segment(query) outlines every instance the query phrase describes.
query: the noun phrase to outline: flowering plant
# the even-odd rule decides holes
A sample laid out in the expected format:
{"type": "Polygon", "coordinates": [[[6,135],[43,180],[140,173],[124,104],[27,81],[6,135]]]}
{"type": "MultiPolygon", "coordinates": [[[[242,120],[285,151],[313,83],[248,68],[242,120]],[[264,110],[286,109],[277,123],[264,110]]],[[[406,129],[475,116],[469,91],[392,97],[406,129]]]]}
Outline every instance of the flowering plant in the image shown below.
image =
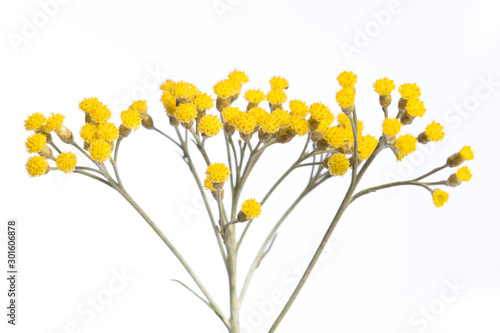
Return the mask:
{"type": "Polygon", "coordinates": [[[110,121],[112,111],[96,98],[86,98],[79,105],[85,116],[85,123],[78,134],[84,144],[79,144],[70,130],[63,124],[64,116],[53,112],[48,118],[38,112],[28,116],[25,122],[25,129],[32,132],[25,144],[28,152],[34,154],[25,165],[30,176],[41,176],[53,170],[84,175],[100,182],[121,194],[154,230],[186,269],[201,293],[193,291],[185,283],[179,282],[201,300],[216,314],[231,333],[240,332],[239,315],[240,307],[255,271],[272,247],[278,229],[303,198],[325,181],[350,174],[351,180],[345,195],[332,221],[300,281],[269,332],[274,332],[303,287],[346,208],[354,201],[362,196],[385,188],[407,185],[419,186],[428,191],[436,207],[442,207],[448,200],[448,193],[435,186],[455,187],[472,178],[469,169],[464,165],[445,180],[429,183],[426,178],[446,168],[454,168],[473,158],[473,151],[468,145],[449,157],[443,165],[415,179],[384,184],[357,191],[358,184],[374,160],[383,150],[390,149],[399,162],[416,149],[417,144],[441,141],[444,136],[443,127],[434,121],[416,136],[400,133],[403,126],[410,125],[415,117],[423,117],[426,111],[419,87],[415,84],[402,84],[399,88],[400,97],[394,117],[389,117],[395,83],[387,78],[376,80],[374,85],[384,117],[379,138],[363,133],[363,123],[357,119],[355,101],[357,76],[351,72],[343,72],[337,77],[341,88],[335,96],[342,112],[335,116],[325,104],[317,102],[309,105],[299,100],[290,100],[286,108],[288,81],[275,75],[270,81],[271,89],[266,94],[258,89],[247,90],[244,95],[246,111],[235,106],[243,85],[250,81],[244,72],[236,70],[214,86],[215,100],[208,94],[202,92],[189,82],[167,80],[160,88],[164,91],[161,98],[171,125],[171,135],[155,126],[145,101],[138,100],[121,113],[121,123],[118,127],[110,121]],[[181,151],[183,159],[189,168],[201,193],[221,256],[228,274],[230,314],[226,315],[176,248],[125,189],[118,168],[118,156],[120,144],[141,126],[163,136],[181,151]],[[310,168],[310,173],[303,191],[272,229],[251,264],[242,287],[237,286],[237,273],[238,251],[253,221],[263,213],[262,207],[280,184],[297,168],[310,168]],[[269,189],[266,195],[259,201],[253,198],[242,199],[243,189],[263,153],[304,136],[304,145],[295,161],[269,189]],[[228,156],[225,162],[213,161],[206,147],[211,139],[222,132],[224,139],[223,149],[228,156]],[[85,166],[72,151],[63,152],[55,142],[53,133],[64,143],[80,151],[92,164],[85,166]],[[190,151],[192,144],[204,159],[205,179],[200,177],[190,151]],[[261,106],[266,99],[269,105],[269,111],[261,106]],[[245,226],[236,233],[237,225],[245,226]]]}

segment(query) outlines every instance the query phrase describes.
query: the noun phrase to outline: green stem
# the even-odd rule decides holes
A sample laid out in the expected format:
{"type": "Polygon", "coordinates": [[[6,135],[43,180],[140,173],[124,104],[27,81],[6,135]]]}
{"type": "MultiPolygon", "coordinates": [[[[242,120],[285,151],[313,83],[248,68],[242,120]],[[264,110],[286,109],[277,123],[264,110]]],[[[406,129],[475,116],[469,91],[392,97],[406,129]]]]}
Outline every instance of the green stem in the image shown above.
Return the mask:
{"type": "Polygon", "coordinates": [[[367,194],[378,191],[379,190],[397,186],[410,185],[418,186],[426,188],[426,189],[432,193],[432,189],[431,189],[427,186],[431,184],[421,183],[417,181],[400,181],[398,182],[394,182],[381,185],[368,188],[359,192],[352,197],[351,202],[352,203],[353,202],[360,197],[367,194]]]}
{"type": "Polygon", "coordinates": [[[173,139],[168,135],[162,131],[155,127],[152,128],[152,129],[164,136],[180,148],[181,148],[181,146],[178,142],[173,139]]]}
{"type": "Polygon", "coordinates": [[[442,170],[448,167],[448,166],[446,163],[445,165],[438,167],[427,173],[417,178],[413,179],[413,181],[418,181],[428,177],[429,176],[442,170]]]}

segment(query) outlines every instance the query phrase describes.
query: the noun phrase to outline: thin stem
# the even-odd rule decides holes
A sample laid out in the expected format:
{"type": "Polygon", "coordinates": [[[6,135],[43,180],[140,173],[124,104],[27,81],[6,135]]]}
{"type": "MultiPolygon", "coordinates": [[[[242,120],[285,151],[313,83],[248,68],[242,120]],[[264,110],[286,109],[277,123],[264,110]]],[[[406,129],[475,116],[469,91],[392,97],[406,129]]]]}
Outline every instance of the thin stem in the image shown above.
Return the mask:
{"type": "Polygon", "coordinates": [[[426,189],[432,193],[432,189],[430,189],[428,185],[432,185],[428,183],[421,183],[417,181],[400,181],[398,182],[394,182],[381,185],[368,188],[359,192],[353,196],[350,203],[354,202],[357,199],[362,196],[379,190],[397,186],[410,185],[418,186],[426,188],[426,189]]]}
{"type": "Polygon", "coordinates": [[[78,166],[77,167],[76,165],[75,170],[85,170],[94,172],[102,175],[101,171],[100,170],[88,167],[78,166]]]}
{"type": "Polygon", "coordinates": [[[115,152],[114,156],[110,161],[113,167],[114,172],[118,183],[121,187],[122,183],[118,169],[117,162],[118,153],[120,145],[122,138],[119,138],[117,141],[115,148],[115,152]]]}
{"type": "Polygon", "coordinates": [[[413,181],[418,181],[428,177],[429,176],[442,170],[448,167],[447,163],[442,166],[438,167],[427,173],[417,178],[413,179],[413,181]]]}
{"type": "Polygon", "coordinates": [[[173,139],[168,135],[162,131],[155,127],[151,128],[156,131],[162,135],[164,136],[171,141],[180,148],[182,148],[181,146],[178,142],[173,139]]]}
{"type": "Polygon", "coordinates": [[[75,169],[76,170],[72,172],[74,173],[81,174],[87,176],[96,180],[103,183],[104,184],[109,186],[113,188],[113,186],[107,181],[103,179],[92,174],[88,173],[87,172],[75,169]]]}
{"type": "Polygon", "coordinates": [[[211,165],[210,160],[207,154],[199,137],[192,127],[191,127],[189,131],[190,131],[195,139],[196,139],[197,145],[198,150],[200,151],[207,165],[211,165]]]}

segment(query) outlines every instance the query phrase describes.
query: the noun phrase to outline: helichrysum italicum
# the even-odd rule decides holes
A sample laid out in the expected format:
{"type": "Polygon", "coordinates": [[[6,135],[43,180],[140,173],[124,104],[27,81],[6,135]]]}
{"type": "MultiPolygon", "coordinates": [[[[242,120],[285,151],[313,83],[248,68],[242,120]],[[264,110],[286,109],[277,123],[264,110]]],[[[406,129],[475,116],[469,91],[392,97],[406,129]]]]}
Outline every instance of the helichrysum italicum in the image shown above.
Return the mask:
{"type": "Polygon", "coordinates": [[[320,122],[326,119],[328,119],[333,115],[330,111],[328,107],[322,103],[314,103],[310,105],[309,111],[311,119],[317,122],[320,122]]]}
{"type": "Polygon", "coordinates": [[[421,96],[421,92],[419,87],[414,83],[407,83],[400,85],[400,86],[398,90],[401,95],[402,98],[406,100],[411,100],[409,99],[417,98],[417,99],[421,96]]]}
{"type": "Polygon", "coordinates": [[[121,112],[121,116],[122,124],[126,127],[130,129],[137,130],[140,126],[142,122],[142,119],[138,111],[129,109],[121,112]]]}
{"type": "Polygon", "coordinates": [[[47,141],[47,139],[45,135],[40,133],[35,133],[27,138],[25,145],[29,153],[37,153],[41,151],[46,145],[47,141]]]}
{"type": "Polygon", "coordinates": [[[336,148],[340,148],[348,138],[347,131],[344,127],[334,126],[329,128],[325,131],[324,136],[325,139],[331,147],[336,148]]]}
{"type": "Polygon", "coordinates": [[[459,168],[456,173],[457,176],[460,181],[468,181],[471,179],[472,175],[468,167],[466,166],[462,166],[464,167],[459,168]]]}
{"type": "Polygon", "coordinates": [[[355,93],[353,89],[351,88],[342,88],[341,90],[337,92],[336,97],[337,102],[342,109],[346,109],[354,105],[355,93]]]}
{"type": "Polygon", "coordinates": [[[334,153],[328,160],[328,169],[331,175],[336,176],[342,176],[347,173],[348,170],[350,165],[349,159],[343,154],[339,153],[334,153]]]}
{"type": "Polygon", "coordinates": [[[108,121],[111,117],[111,112],[109,108],[105,105],[96,105],[89,113],[89,114],[93,121],[99,124],[108,121]]]}
{"type": "Polygon", "coordinates": [[[253,103],[257,105],[266,99],[266,95],[259,89],[251,89],[245,92],[244,98],[250,103],[253,103]]]}
{"type": "Polygon", "coordinates": [[[236,124],[236,120],[238,116],[242,111],[239,108],[235,107],[227,107],[222,111],[222,115],[226,123],[231,124],[229,125],[235,126],[236,124]]]}
{"type": "Polygon", "coordinates": [[[79,104],[79,108],[83,111],[87,113],[91,113],[94,109],[102,105],[102,104],[98,99],[94,97],[89,97],[91,98],[86,98],[82,100],[79,104]]]}
{"type": "Polygon", "coordinates": [[[262,126],[261,125],[264,117],[265,117],[269,114],[267,111],[260,107],[254,107],[247,111],[255,120],[258,127],[262,126]]]}
{"type": "Polygon", "coordinates": [[[204,115],[200,120],[197,129],[207,137],[211,137],[217,135],[220,131],[222,129],[223,125],[219,119],[219,118],[213,115],[204,115]]]}
{"type": "Polygon", "coordinates": [[[47,118],[43,128],[46,133],[48,133],[55,130],[56,129],[60,126],[61,126],[65,117],[61,114],[57,113],[52,113],[50,117],[47,118]]]}
{"type": "Polygon", "coordinates": [[[440,207],[442,206],[448,201],[449,195],[448,193],[440,189],[435,189],[432,193],[433,201],[436,207],[440,207]]]}
{"type": "Polygon", "coordinates": [[[212,163],[207,167],[206,174],[208,179],[214,183],[220,183],[225,181],[228,179],[231,172],[230,170],[225,164],[221,163],[212,163]]]}
{"type": "Polygon", "coordinates": [[[426,110],[426,109],[423,102],[417,98],[410,98],[407,103],[406,108],[406,112],[407,110],[408,114],[414,117],[421,117],[425,114],[426,110]]]}
{"type": "Polygon", "coordinates": [[[170,91],[173,96],[178,99],[186,99],[192,101],[196,96],[199,92],[197,88],[192,84],[184,81],[181,81],[174,83],[170,91]]]}
{"type": "Polygon", "coordinates": [[[31,130],[35,131],[40,129],[45,123],[46,119],[44,115],[40,113],[33,113],[32,115],[28,116],[24,123],[25,129],[29,131],[31,130]]]}
{"type": "Polygon", "coordinates": [[[289,102],[290,114],[302,117],[306,117],[309,113],[309,108],[306,104],[305,102],[298,100],[292,100],[289,102]]]}
{"type": "Polygon", "coordinates": [[[92,123],[85,123],[82,127],[80,131],[80,136],[85,142],[89,143],[96,139],[97,137],[97,125],[96,125],[92,123]]]}
{"type": "Polygon", "coordinates": [[[77,163],[77,158],[75,154],[71,152],[66,152],[59,154],[56,159],[56,162],[57,168],[65,173],[69,173],[73,172],[77,163]]]}
{"type": "Polygon", "coordinates": [[[357,75],[355,74],[351,71],[344,71],[337,77],[338,83],[344,88],[353,88],[357,81],[357,75]]]}
{"type": "Polygon", "coordinates": [[[31,156],[33,157],[29,158],[26,164],[26,169],[28,173],[31,177],[35,177],[40,176],[46,173],[49,166],[47,161],[44,157],[40,156],[31,156]]]}
{"type": "Polygon", "coordinates": [[[249,80],[248,76],[246,75],[244,71],[236,70],[236,69],[228,75],[228,79],[236,84],[241,85],[248,82],[249,80]]]}
{"type": "Polygon", "coordinates": [[[395,118],[395,119],[390,118],[386,118],[383,123],[383,133],[388,136],[392,137],[397,135],[401,129],[402,125],[402,124],[399,119],[395,118]]]}
{"type": "Polygon", "coordinates": [[[214,86],[213,90],[216,95],[221,98],[225,99],[237,94],[239,92],[239,88],[238,84],[233,81],[232,81],[228,79],[220,81],[214,86]]]}
{"type": "Polygon", "coordinates": [[[285,78],[278,76],[274,76],[269,80],[272,89],[282,90],[284,89],[288,89],[289,85],[288,86],[288,82],[285,78]]]}
{"type": "Polygon", "coordinates": [[[417,141],[415,137],[410,134],[406,134],[399,137],[397,139],[394,145],[398,152],[398,160],[402,159],[402,158],[416,150],[416,143],[417,141]]]}
{"type": "Polygon", "coordinates": [[[140,113],[140,114],[145,113],[147,112],[148,108],[146,101],[142,100],[137,100],[130,105],[129,109],[134,110],[140,113]]]}
{"type": "Polygon", "coordinates": [[[270,104],[279,105],[283,104],[286,100],[287,96],[286,95],[282,90],[274,88],[270,91],[269,91],[267,95],[267,99],[270,104]]]}
{"type": "Polygon", "coordinates": [[[393,80],[386,78],[382,78],[384,79],[377,79],[373,86],[376,93],[383,96],[388,95],[395,89],[395,85],[393,80]]]}
{"type": "Polygon", "coordinates": [[[271,113],[273,114],[268,114],[262,117],[261,120],[260,127],[261,125],[261,130],[265,133],[269,133],[273,134],[277,132],[280,128],[280,123],[277,118],[275,112],[271,113]]]}
{"type": "Polygon", "coordinates": [[[310,128],[308,121],[303,117],[294,115],[293,114],[290,118],[290,127],[300,136],[306,135],[309,132],[310,128]]]}
{"type": "Polygon", "coordinates": [[[194,120],[197,116],[198,112],[194,104],[190,103],[185,103],[178,106],[175,115],[176,119],[183,123],[189,123],[194,120]]]}
{"type": "Polygon", "coordinates": [[[464,146],[460,151],[459,153],[461,158],[462,158],[465,160],[472,160],[474,156],[473,153],[473,152],[470,146],[464,146]]]}
{"type": "Polygon", "coordinates": [[[434,121],[428,125],[427,126],[425,130],[425,133],[429,140],[432,141],[437,142],[442,140],[445,134],[444,134],[443,130],[443,126],[438,123],[434,121]]]}
{"type": "Polygon", "coordinates": [[[258,217],[261,213],[262,209],[260,203],[254,199],[247,199],[242,203],[241,207],[241,211],[245,214],[248,219],[253,219],[258,217]]]}
{"type": "Polygon", "coordinates": [[[365,160],[369,157],[376,147],[378,143],[378,141],[374,136],[370,135],[364,135],[359,138],[358,149],[358,155],[361,160],[365,160]]]}
{"type": "Polygon", "coordinates": [[[249,134],[253,133],[254,130],[256,125],[256,121],[255,120],[251,114],[244,112],[242,112],[237,115],[235,122],[235,126],[238,131],[245,134],[249,134]]]}
{"type": "Polygon", "coordinates": [[[276,120],[278,124],[279,128],[285,128],[289,126],[291,121],[291,116],[288,112],[283,109],[279,108],[279,109],[274,110],[271,114],[276,120]]]}
{"type": "Polygon", "coordinates": [[[117,127],[112,123],[106,122],[107,123],[102,123],[96,126],[96,138],[104,139],[105,140],[109,142],[112,142],[117,140],[119,136],[119,131],[117,127]]]}
{"type": "Polygon", "coordinates": [[[214,104],[214,100],[208,94],[204,93],[199,93],[196,97],[193,102],[193,103],[198,110],[207,110],[212,108],[214,104]]]}
{"type": "Polygon", "coordinates": [[[96,139],[90,143],[89,152],[92,159],[97,162],[101,163],[109,159],[111,155],[112,149],[111,145],[106,141],[102,139],[96,139]]]}

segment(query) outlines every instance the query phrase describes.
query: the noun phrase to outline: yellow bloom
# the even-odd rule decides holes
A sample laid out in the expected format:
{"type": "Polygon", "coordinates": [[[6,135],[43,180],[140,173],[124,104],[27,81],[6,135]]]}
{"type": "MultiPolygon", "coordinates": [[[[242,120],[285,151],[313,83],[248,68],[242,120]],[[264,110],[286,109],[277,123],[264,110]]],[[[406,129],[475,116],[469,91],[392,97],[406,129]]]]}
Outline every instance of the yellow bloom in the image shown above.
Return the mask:
{"type": "Polygon", "coordinates": [[[108,121],[111,117],[111,112],[107,106],[105,105],[98,105],[89,112],[89,114],[94,122],[99,123],[97,124],[102,123],[108,121]]]}
{"type": "Polygon", "coordinates": [[[215,192],[216,190],[213,186],[212,182],[208,177],[206,178],[205,179],[204,184],[204,188],[211,191],[215,192]]]}
{"type": "Polygon", "coordinates": [[[447,192],[443,191],[440,189],[436,189],[432,192],[433,200],[433,201],[436,207],[440,207],[442,206],[448,201],[449,195],[447,192]]]}
{"type": "Polygon", "coordinates": [[[264,117],[269,114],[267,111],[259,107],[254,107],[247,112],[255,119],[257,126],[261,126],[263,118],[264,117]]]}
{"type": "Polygon", "coordinates": [[[34,156],[30,158],[29,158],[26,164],[26,169],[28,173],[31,177],[40,176],[44,174],[47,170],[49,166],[47,161],[44,157],[40,156],[34,156]]]}
{"type": "Polygon", "coordinates": [[[220,183],[226,181],[229,177],[230,173],[231,173],[228,167],[222,163],[212,163],[207,167],[206,174],[208,178],[213,183],[220,183]]]}
{"type": "Polygon", "coordinates": [[[266,96],[261,90],[257,89],[253,89],[249,90],[245,93],[244,98],[250,103],[258,104],[266,99],[266,96]]]}
{"type": "Polygon", "coordinates": [[[198,110],[207,110],[212,108],[214,104],[214,100],[206,93],[202,93],[198,95],[197,95],[193,102],[195,106],[198,110]]]}
{"type": "Polygon", "coordinates": [[[343,154],[339,153],[336,153],[331,156],[328,161],[328,168],[331,175],[336,176],[342,176],[347,173],[348,169],[349,169],[350,165],[349,159],[343,154]]]}
{"type": "Polygon", "coordinates": [[[395,118],[397,119],[386,118],[383,123],[383,133],[388,136],[392,137],[397,135],[399,132],[402,126],[402,124],[399,119],[395,118]]]}
{"type": "Polygon", "coordinates": [[[336,97],[336,99],[340,107],[344,109],[348,108],[354,105],[355,93],[353,89],[351,88],[342,88],[341,90],[337,92],[336,97]]]}
{"type": "Polygon", "coordinates": [[[140,126],[142,122],[142,119],[139,113],[139,112],[132,110],[128,109],[130,110],[125,110],[121,112],[121,116],[122,124],[126,127],[130,129],[137,130],[140,126]]]}
{"type": "Polygon", "coordinates": [[[46,121],[44,125],[44,130],[47,134],[48,133],[55,130],[56,129],[60,126],[61,126],[65,117],[62,114],[58,113],[57,114],[51,113],[50,117],[46,119],[46,121]]]}
{"type": "Polygon", "coordinates": [[[166,82],[161,85],[160,88],[161,90],[166,91],[170,91],[174,85],[175,83],[175,81],[168,79],[170,80],[166,80],[166,82]]]}
{"type": "Polygon", "coordinates": [[[92,159],[97,162],[101,163],[109,159],[111,155],[112,149],[110,144],[106,141],[102,139],[96,139],[90,143],[89,152],[92,159]]]}
{"type": "Polygon", "coordinates": [[[46,145],[46,139],[47,139],[45,135],[40,133],[35,133],[27,138],[25,145],[29,153],[37,153],[41,151],[46,145]]]}
{"type": "Polygon", "coordinates": [[[185,123],[189,123],[194,120],[197,116],[198,112],[194,104],[190,103],[183,103],[178,106],[175,114],[175,118],[181,122],[185,123]]]}
{"type": "Polygon", "coordinates": [[[148,107],[146,101],[142,100],[138,100],[138,101],[133,102],[129,109],[137,111],[141,114],[146,113],[148,109],[148,107]]]}
{"type": "Polygon", "coordinates": [[[243,72],[245,71],[240,71],[235,69],[235,70],[228,75],[228,79],[239,85],[241,85],[248,82],[249,80],[248,76],[243,72]]]}
{"type": "Polygon", "coordinates": [[[334,117],[332,113],[328,113],[327,115],[326,113],[326,118],[322,119],[319,123],[318,128],[316,129],[317,131],[322,133],[328,129],[328,128],[332,123],[334,119],[334,117]]]}
{"type": "Polygon", "coordinates": [[[57,159],[56,157],[56,162],[57,168],[65,173],[69,173],[73,172],[77,163],[77,158],[75,154],[71,152],[66,152],[58,155],[57,159]]]}
{"type": "Polygon", "coordinates": [[[91,142],[97,138],[97,127],[95,124],[91,123],[87,123],[81,128],[80,132],[80,136],[85,142],[89,143],[91,142]]]}
{"type": "Polygon", "coordinates": [[[163,92],[161,100],[167,112],[167,114],[172,116],[175,114],[176,110],[176,99],[169,91],[165,91],[163,92]]]}
{"type": "Polygon", "coordinates": [[[274,110],[271,114],[276,120],[278,124],[279,128],[284,128],[288,126],[290,126],[291,119],[291,115],[283,109],[279,108],[279,109],[274,110]]]}
{"type": "Polygon", "coordinates": [[[361,160],[366,160],[372,153],[376,147],[378,143],[377,139],[374,137],[370,135],[366,135],[360,137],[358,145],[358,155],[361,160]]]}
{"type": "Polygon", "coordinates": [[[343,71],[337,78],[337,79],[341,87],[342,86],[344,88],[352,88],[357,81],[357,75],[355,74],[351,71],[343,71]]]}
{"type": "Polygon", "coordinates": [[[459,153],[460,157],[465,160],[472,160],[473,158],[473,152],[470,146],[464,146],[459,153]]]}
{"type": "Polygon", "coordinates": [[[277,105],[283,104],[286,100],[287,96],[286,95],[282,90],[273,88],[267,95],[267,99],[269,102],[269,103],[277,105]]]}
{"type": "Polygon", "coordinates": [[[274,76],[269,80],[272,89],[276,89],[280,90],[287,89],[288,87],[288,82],[286,79],[279,76],[274,76]]]}
{"type": "Polygon", "coordinates": [[[103,123],[96,126],[96,130],[97,138],[103,139],[109,142],[112,142],[118,139],[119,135],[119,131],[117,127],[112,123],[106,122],[107,123],[103,123]]]}
{"type": "Polygon", "coordinates": [[[243,112],[238,108],[236,107],[227,107],[222,111],[222,115],[226,123],[231,124],[229,125],[235,126],[236,124],[236,120],[239,114],[243,112]]]}
{"type": "Polygon", "coordinates": [[[217,135],[220,131],[222,129],[223,125],[219,119],[219,118],[213,115],[204,115],[200,120],[200,121],[197,128],[201,133],[205,134],[206,137],[211,137],[217,135]]]}
{"type": "Polygon", "coordinates": [[[240,89],[240,86],[233,81],[232,81],[228,79],[220,81],[216,84],[213,89],[214,93],[219,97],[223,99],[225,99],[235,95],[239,93],[240,89]]]}
{"type": "Polygon", "coordinates": [[[245,214],[248,219],[252,219],[256,218],[260,215],[262,210],[261,207],[260,203],[258,202],[254,199],[248,199],[243,202],[243,203],[241,207],[241,211],[245,214]]]}
{"type": "Polygon", "coordinates": [[[79,104],[79,108],[83,111],[87,113],[89,113],[97,107],[101,106],[102,104],[98,99],[94,97],[89,97],[91,98],[86,98],[82,100],[79,104]]]}
{"type": "Polygon", "coordinates": [[[456,174],[459,180],[462,181],[468,181],[471,179],[472,175],[468,167],[466,166],[464,166],[457,170],[456,174]]]}
{"type": "Polygon", "coordinates": [[[292,115],[291,117],[290,126],[297,134],[297,135],[302,136],[308,133],[310,128],[308,121],[304,118],[296,115],[292,115]]]}
{"type": "Polygon", "coordinates": [[[410,153],[411,153],[416,150],[416,142],[417,142],[416,138],[409,134],[407,134],[399,137],[396,141],[394,145],[394,146],[398,151],[398,160],[400,160],[410,153]]]}
{"type": "Polygon", "coordinates": [[[378,94],[382,96],[389,95],[395,88],[395,86],[394,81],[387,78],[382,78],[384,79],[378,79],[373,86],[377,94],[378,94]]]}
{"type": "Polygon", "coordinates": [[[402,98],[406,100],[409,100],[415,98],[419,98],[421,94],[420,88],[414,83],[408,83],[400,85],[399,89],[399,93],[400,93],[402,98]]]}
{"type": "Polygon", "coordinates": [[[426,135],[429,140],[437,142],[442,140],[444,136],[443,127],[438,123],[434,121],[428,125],[427,126],[425,130],[426,135]]]}
{"type": "Polygon", "coordinates": [[[408,114],[414,117],[422,117],[424,114],[426,110],[423,102],[421,101],[417,98],[410,98],[407,103],[406,108],[406,112],[407,110],[408,114]]]}
{"type": "MultiPolygon", "coordinates": [[[[347,140],[350,142],[354,142],[354,138],[352,129],[351,124],[349,118],[350,117],[343,113],[340,113],[337,118],[338,121],[340,126],[346,129],[347,136],[347,140]]],[[[358,138],[361,137],[364,126],[362,121],[358,120],[357,121],[357,134],[358,138]]]]}
{"type": "MultiPolygon", "coordinates": [[[[330,112],[329,108],[322,103],[314,103],[310,105],[309,111],[312,120],[319,122],[326,119],[330,119],[333,114],[330,112]]],[[[333,122],[333,117],[332,120],[333,122]]]]}
{"type": "Polygon", "coordinates": [[[44,115],[40,113],[33,113],[32,115],[28,116],[24,123],[25,129],[29,131],[30,130],[37,130],[41,128],[39,127],[42,127],[46,121],[46,119],[44,115]]]}
{"type": "Polygon", "coordinates": [[[291,100],[289,103],[290,112],[292,115],[296,115],[302,117],[306,117],[309,113],[309,109],[306,104],[302,101],[298,100],[291,100]]]}
{"type": "Polygon", "coordinates": [[[324,135],[324,138],[332,148],[340,148],[347,139],[347,131],[346,129],[342,127],[335,126],[327,129],[324,135]]]}
{"type": "Polygon", "coordinates": [[[184,81],[181,81],[174,83],[170,91],[170,92],[175,98],[186,99],[192,101],[196,96],[199,92],[199,90],[192,84],[184,81]]]}
{"type": "Polygon", "coordinates": [[[273,134],[277,132],[280,128],[280,125],[274,111],[272,114],[267,114],[261,118],[261,124],[260,122],[261,130],[265,133],[269,133],[273,134]]]}
{"type": "Polygon", "coordinates": [[[256,121],[255,120],[251,114],[244,112],[240,112],[242,113],[239,113],[236,119],[235,126],[238,131],[245,134],[249,134],[253,133],[254,130],[256,125],[256,121]]]}

